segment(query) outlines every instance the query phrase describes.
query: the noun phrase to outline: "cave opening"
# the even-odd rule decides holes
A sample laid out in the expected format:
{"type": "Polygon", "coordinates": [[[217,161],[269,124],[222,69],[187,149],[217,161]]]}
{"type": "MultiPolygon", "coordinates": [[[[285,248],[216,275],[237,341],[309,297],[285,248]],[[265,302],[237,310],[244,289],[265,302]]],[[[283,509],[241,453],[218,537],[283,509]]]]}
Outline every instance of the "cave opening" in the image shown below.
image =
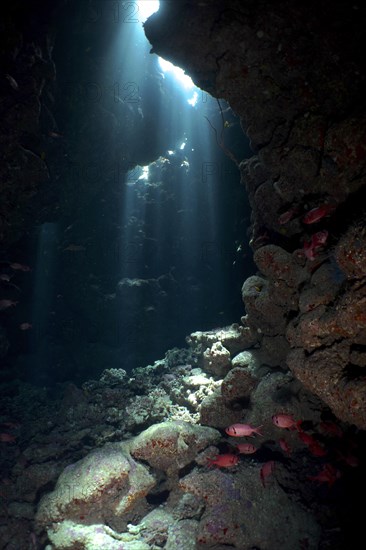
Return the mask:
{"type": "Polygon", "coordinates": [[[70,380],[79,384],[91,376],[98,376],[105,367],[105,356],[109,356],[109,366],[128,370],[150,363],[162,356],[167,349],[184,345],[185,337],[194,330],[205,330],[239,321],[244,312],[240,292],[243,279],[255,271],[247,235],[250,213],[249,205],[234,158],[250,158],[252,152],[238,118],[225,101],[216,99],[197,87],[184,71],[152,52],[142,24],[159,6],[158,2],[142,2],[121,5],[116,13],[111,3],[67,6],[57,24],[53,54],[58,77],[42,110],[45,137],[41,143],[42,153],[47,160],[52,191],[44,194],[40,218],[14,248],[11,254],[24,257],[32,272],[19,283],[30,287],[21,304],[6,321],[13,344],[6,360],[9,368],[17,370],[20,376],[36,384],[53,384],[70,380]],[[27,322],[33,330],[18,331],[22,322],[27,322]]]}

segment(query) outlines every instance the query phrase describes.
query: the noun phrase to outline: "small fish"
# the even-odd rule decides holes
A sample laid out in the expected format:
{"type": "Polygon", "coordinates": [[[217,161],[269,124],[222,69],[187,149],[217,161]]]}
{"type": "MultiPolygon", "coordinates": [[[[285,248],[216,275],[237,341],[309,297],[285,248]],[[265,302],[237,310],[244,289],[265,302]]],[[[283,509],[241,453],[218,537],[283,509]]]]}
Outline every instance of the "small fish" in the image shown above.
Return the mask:
{"type": "Polygon", "coordinates": [[[306,433],[303,431],[299,431],[298,436],[300,440],[308,446],[315,445],[317,442],[311,435],[306,433]]]}
{"type": "Polygon", "coordinates": [[[15,307],[18,303],[18,301],[14,301],[9,299],[4,299],[0,300],[0,311],[4,310],[10,307],[15,307]]]}
{"type": "Polygon", "coordinates": [[[235,454],[229,453],[225,454],[217,455],[217,456],[213,458],[208,458],[207,461],[208,465],[212,466],[225,467],[231,467],[237,465],[239,461],[239,457],[235,454]]]}
{"type": "Polygon", "coordinates": [[[303,252],[306,258],[311,261],[315,260],[315,251],[311,240],[309,241],[305,241],[303,247],[303,252]]]}
{"type": "Polygon", "coordinates": [[[32,324],[28,322],[24,322],[19,325],[19,329],[23,331],[25,331],[29,330],[33,328],[33,326],[32,324]]]}
{"type": "Polygon", "coordinates": [[[319,482],[320,483],[327,483],[329,487],[332,487],[336,480],[341,477],[341,472],[332,465],[328,463],[324,465],[323,469],[315,476],[307,476],[310,480],[319,482]]]}
{"type": "Polygon", "coordinates": [[[310,241],[304,241],[303,251],[306,257],[311,261],[315,260],[316,253],[319,249],[321,247],[325,245],[327,241],[328,237],[328,230],[324,230],[316,233],[312,235],[310,241]]]}
{"type": "Polygon", "coordinates": [[[260,478],[263,485],[264,488],[265,486],[265,482],[266,478],[270,476],[274,471],[275,465],[275,461],[271,460],[263,464],[263,465],[260,470],[260,478]]]}
{"type": "Polygon", "coordinates": [[[307,224],[311,224],[320,221],[323,217],[328,216],[336,209],[336,206],[333,204],[324,203],[324,204],[314,208],[307,212],[303,218],[303,223],[307,224]]]}
{"type": "Polygon", "coordinates": [[[11,278],[11,276],[10,275],[5,273],[1,273],[0,276],[0,280],[4,282],[10,282],[11,278]]]}
{"type": "Polygon", "coordinates": [[[236,447],[240,455],[241,454],[251,454],[255,453],[258,449],[252,444],[248,443],[245,443],[241,444],[237,444],[236,447]]]}
{"type": "Polygon", "coordinates": [[[239,423],[231,425],[225,429],[225,432],[230,436],[234,437],[253,436],[253,434],[257,434],[261,436],[264,435],[259,431],[262,426],[257,426],[259,427],[255,428],[248,424],[242,424],[239,423]]]}
{"type": "Polygon", "coordinates": [[[336,437],[341,438],[344,434],[343,435],[343,430],[336,423],[329,421],[324,421],[326,422],[321,422],[319,425],[320,430],[326,435],[333,437],[336,437]]]}
{"type": "Polygon", "coordinates": [[[27,265],[18,263],[14,262],[16,263],[10,263],[10,267],[14,270],[18,270],[20,271],[27,272],[31,271],[31,268],[27,265]]]}
{"type": "Polygon", "coordinates": [[[327,451],[319,442],[315,441],[316,442],[308,446],[309,452],[314,456],[318,457],[322,457],[326,455],[327,453],[327,451]]]}
{"type": "Polygon", "coordinates": [[[288,455],[292,454],[291,453],[291,449],[288,443],[284,438],[280,438],[279,440],[279,444],[282,450],[288,455]]]}
{"type": "Polygon", "coordinates": [[[301,420],[297,421],[293,418],[293,415],[289,414],[284,414],[280,413],[280,414],[273,415],[272,418],[273,424],[280,428],[284,428],[295,429],[299,430],[302,422],[301,420]]]}
{"type": "Polygon", "coordinates": [[[19,88],[19,86],[15,79],[10,75],[8,74],[6,74],[5,77],[8,81],[10,85],[14,90],[18,90],[19,88]]]}
{"type": "Polygon", "coordinates": [[[15,442],[16,438],[14,435],[6,433],[0,433],[0,442],[6,443],[10,443],[15,442]]]}

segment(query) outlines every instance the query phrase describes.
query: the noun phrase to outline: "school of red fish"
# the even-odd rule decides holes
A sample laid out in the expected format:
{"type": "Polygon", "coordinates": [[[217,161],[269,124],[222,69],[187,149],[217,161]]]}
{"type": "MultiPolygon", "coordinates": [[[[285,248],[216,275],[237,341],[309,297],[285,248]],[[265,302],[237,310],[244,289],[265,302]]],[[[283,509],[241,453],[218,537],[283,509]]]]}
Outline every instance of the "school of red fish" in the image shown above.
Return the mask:
{"type": "MultiPolygon", "coordinates": [[[[324,248],[328,241],[329,233],[327,230],[322,230],[311,235],[308,239],[304,241],[302,252],[309,261],[314,261],[319,252],[324,248]]],[[[336,209],[336,204],[325,202],[311,209],[304,214],[301,219],[302,223],[308,226],[319,222],[324,218],[330,216],[336,209]]],[[[300,212],[300,208],[296,205],[291,208],[280,215],[277,222],[281,225],[285,225],[298,216],[300,212]]]]}
{"type": "MultiPolygon", "coordinates": [[[[300,441],[305,444],[311,455],[321,458],[328,454],[328,449],[315,436],[308,433],[302,428],[303,421],[295,419],[292,414],[282,413],[278,413],[272,416],[272,422],[276,427],[296,432],[300,441]]],[[[241,454],[249,455],[256,453],[260,448],[251,443],[240,443],[235,445],[234,451],[216,455],[215,457],[207,459],[207,465],[223,468],[229,468],[238,465],[241,454]]],[[[341,476],[341,471],[335,466],[329,462],[322,464],[322,469],[315,475],[308,476],[308,479],[320,483],[326,483],[330,489],[341,476]]],[[[231,437],[253,437],[257,436],[264,437],[261,431],[262,425],[255,427],[249,424],[237,423],[229,426],[225,429],[225,433],[231,437]]],[[[342,439],[343,435],[343,431],[335,422],[326,421],[319,424],[320,433],[324,436],[342,439]]],[[[344,451],[337,450],[337,459],[347,465],[353,467],[358,467],[358,460],[351,450],[347,449],[344,451]]],[[[266,479],[274,473],[276,464],[274,460],[270,460],[262,464],[259,472],[259,476],[263,486],[266,487],[266,479]]],[[[279,446],[286,455],[290,456],[292,451],[290,445],[283,436],[278,442],[279,446]]]]}

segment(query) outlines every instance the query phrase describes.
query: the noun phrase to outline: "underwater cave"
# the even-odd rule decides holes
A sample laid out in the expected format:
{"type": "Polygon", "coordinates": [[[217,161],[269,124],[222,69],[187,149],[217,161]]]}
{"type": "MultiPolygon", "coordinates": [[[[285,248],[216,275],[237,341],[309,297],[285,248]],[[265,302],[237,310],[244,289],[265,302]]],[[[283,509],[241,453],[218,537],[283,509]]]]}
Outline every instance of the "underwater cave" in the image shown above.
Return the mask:
{"type": "Polygon", "coordinates": [[[365,6],[343,0],[293,1],[247,0],[53,0],[5,0],[1,15],[0,130],[1,139],[0,218],[0,550],[115,550],[184,549],[343,550],[358,546],[363,520],[355,498],[366,478],[366,312],[366,125],[365,6]]]}

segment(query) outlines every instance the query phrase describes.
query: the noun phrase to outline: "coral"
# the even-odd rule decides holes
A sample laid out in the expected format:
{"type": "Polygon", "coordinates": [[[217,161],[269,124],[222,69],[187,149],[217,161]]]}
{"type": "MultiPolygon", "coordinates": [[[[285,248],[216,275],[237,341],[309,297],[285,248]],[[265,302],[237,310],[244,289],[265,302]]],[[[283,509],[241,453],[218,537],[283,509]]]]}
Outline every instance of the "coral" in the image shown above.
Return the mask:
{"type": "Polygon", "coordinates": [[[207,347],[212,347],[213,344],[220,342],[231,354],[235,354],[254,345],[257,340],[257,336],[250,331],[249,327],[239,325],[235,323],[230,326],[209,331],[198,331],[189,335],[186,340],[190,347],[196,350],[206,351],[207,347]]]}
{"type": "Polygon", "coordinates": [[[133,461],[122,444],[111,444],[93,451],[83,459],[74,464],[70,464],[62,473],[58,480],[54,491],[42,498],[37,513],[37,523],[44,526],[67,519],[74,521],[101,523],[106,522],[109,526],[119,517],[125,514],[155,485],[156,480],[148,471],[146,467],[133,461]]]}
{"type": "Polygon", "coordinates": [[[110,550],[148,550],[151,548],[149,544],[145,543],[138,537],[129,533],[119,533],[103,524],[84,525],[68,520],[53,525],[48,532],[49,537],[54,546],[58,550],[73,550],[77,548],[82,548],[85,550],[99,550],[104,547],[110,550]]]}
{"type": "Polygon", "coordinates": [[[221,342],[215,342],[211,347],[206,349],[203,354],[203,370],[213,374],[215,376],[220,377],[224,376],[231,367],[230,352],[223,346],[221,342]]]}
{"type": "Polygon", "coordinates": [[[219,428],[224,428],[233,423],[239,420],[242,414],[242,407],[239,405],[233,408],[230,408],[224,398],[218,390],[204,399],[199,410],[200,416],[199,418],[200,424],[207,426],[211,426],[219,428]]]}
{"type": "Polygon", "coordinates": [[[221,393],[224,400],[228,404],[239,401],[248,401],[252,392],[258,381],[247,369],[236,367],[229,372],[224,379],[221,386],[221,393]]]}
{"type": "Polygon", "coordinates": [[[147,461],[150,466],[159,470],[174,472],[182,468],[193,461],[198,452],[210,444],[215,442],[221,437],[215,429],[198,426],[183,422],[175,421],[177,422],[165,422],[152,426],[143,432],[130,443],[129,449],[132,456],[137,459],[147,461]]]}
{"type": "Polygon", "coordinates": [[[240,473],[235,475],[217,470],[206,472],[193,472],[182,478],[179,482],[180,488],[185,492],[191,493],[205,502],[206,508],[199,525],[198,542],[205,545],[230,544],[237,548],[246,548],[255,546],[261,548],[269,548],[267,540],[276,540],[279,547],[290,550],[297,547],[297,542],[301,536],[307,536],[313,540],[310,548],[315,550],[319,536],[319,530],[311,515],[290,499],[277,483],[272,483],[264,492],[259,477],[259,467],[248,465],[244,468],[239,468],[240,473]],[[260,508],[260,521],[257,513],[260,508]],[[260,503],[260,507],[255,503],[260,503]]]}

